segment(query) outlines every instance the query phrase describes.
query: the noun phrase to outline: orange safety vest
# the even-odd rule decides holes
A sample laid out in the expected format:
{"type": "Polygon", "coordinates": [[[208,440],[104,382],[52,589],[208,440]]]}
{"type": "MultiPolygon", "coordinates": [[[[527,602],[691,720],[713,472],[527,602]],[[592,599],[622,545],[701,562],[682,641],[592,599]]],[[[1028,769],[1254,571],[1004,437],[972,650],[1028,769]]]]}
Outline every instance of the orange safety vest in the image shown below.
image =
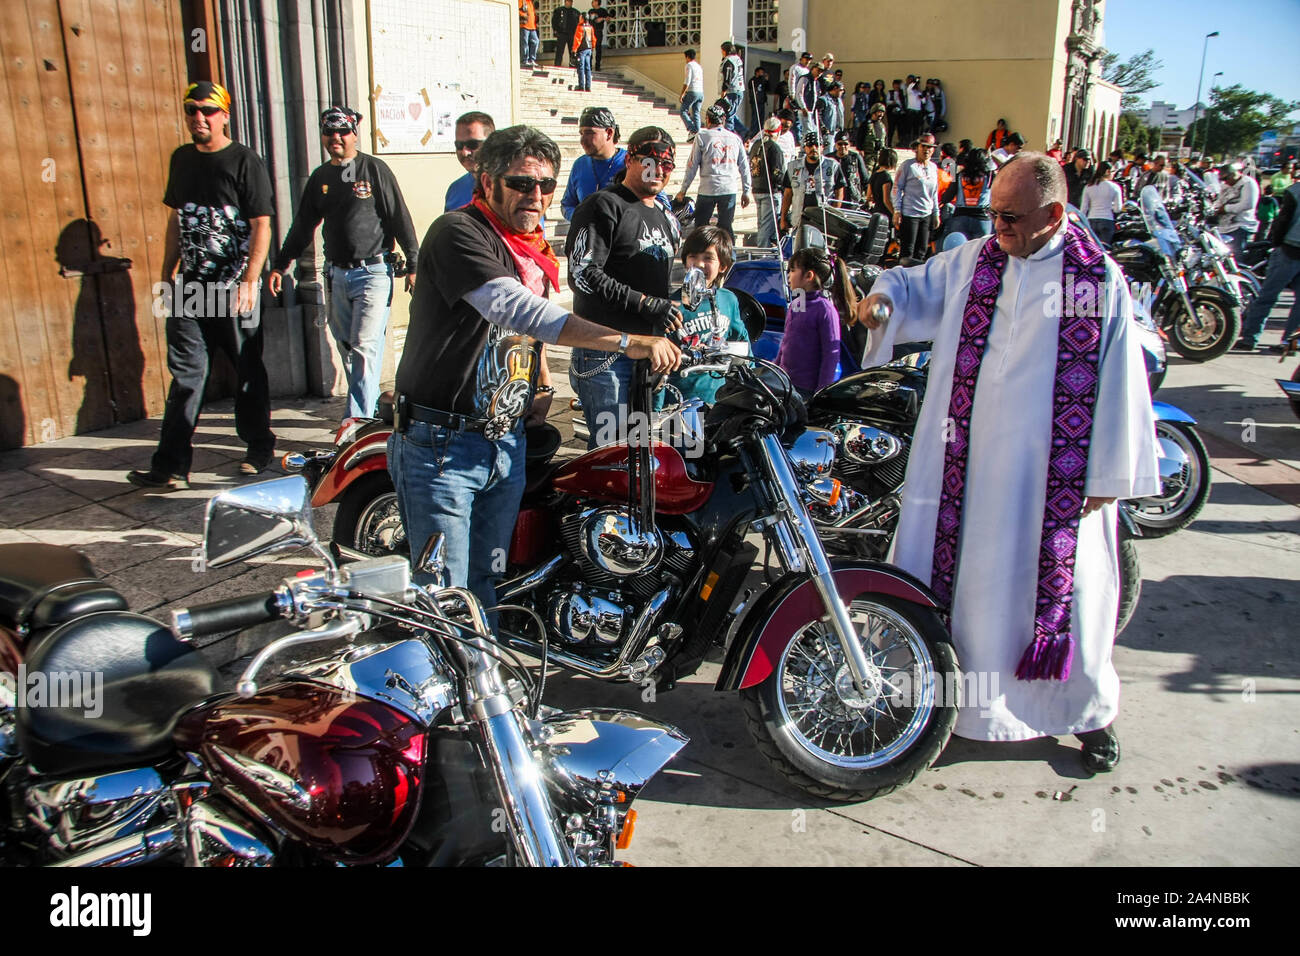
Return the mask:
{"type": "Polygon", "coordinates": [[[534,0],[520,0],[519,5],[519,15],[521,28],[528,30],[533,30],[537,29],[536,9],[534,0]]]}

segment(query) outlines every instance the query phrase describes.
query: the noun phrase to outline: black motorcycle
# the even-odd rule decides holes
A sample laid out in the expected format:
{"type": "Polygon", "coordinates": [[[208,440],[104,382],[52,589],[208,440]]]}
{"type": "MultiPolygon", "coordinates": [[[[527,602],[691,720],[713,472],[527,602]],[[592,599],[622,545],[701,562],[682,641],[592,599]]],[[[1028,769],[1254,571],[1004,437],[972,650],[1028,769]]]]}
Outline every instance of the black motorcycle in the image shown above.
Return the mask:
{"type": "Polygon", "coordinates": [[[1243,308],[1234,296],[1223,289],[1206,285],[1189,286],[1180,264],[1182,240],[1167,211],[1157,189],[1148,185],[1140,194],[1141,225],[1132,215],[1121,217],[1111,252],[1112,257],[1136,288],[1134,297],[1150,295],[1150,313],[1158,325],[1167,331],[1171,344],[1184,358],[1199,362],[1207,361],[1226,353],[1240,334],[1243,308]]]}

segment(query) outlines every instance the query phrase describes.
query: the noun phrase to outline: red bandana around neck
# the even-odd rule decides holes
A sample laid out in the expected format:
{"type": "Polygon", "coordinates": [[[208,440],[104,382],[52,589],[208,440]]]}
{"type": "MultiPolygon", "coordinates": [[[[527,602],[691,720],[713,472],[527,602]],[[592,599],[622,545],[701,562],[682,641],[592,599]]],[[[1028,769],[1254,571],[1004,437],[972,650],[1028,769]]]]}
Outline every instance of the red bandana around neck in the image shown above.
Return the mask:
{"type": "MultiPolygon", "coordinates": [[[[559,288],[558,260],[544,234],[543,228],[539,225],[532,233],[524,234],[514,232],[497,216],[482,198],[477,197],[471,202],[487,219],[497,233],[504,240],[516,259],[529,260],[539,266],[554,290],[559,288]]],[[[545,296],[546,292],[530,288],[534,293],[545,296]]]]}

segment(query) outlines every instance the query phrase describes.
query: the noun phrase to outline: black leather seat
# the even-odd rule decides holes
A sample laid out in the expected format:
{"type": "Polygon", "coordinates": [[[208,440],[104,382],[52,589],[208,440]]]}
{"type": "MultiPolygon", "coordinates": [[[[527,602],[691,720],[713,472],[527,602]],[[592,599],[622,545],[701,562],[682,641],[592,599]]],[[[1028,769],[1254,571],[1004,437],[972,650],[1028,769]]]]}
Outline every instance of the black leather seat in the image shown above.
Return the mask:
{"type": "Polygon", "coordinates": [[[60,775],[94,772],[152,763],[174,752],[170,733],[179,713],[215,692],[217,673],[199,652],[174,637],[166,627],[148,617],[123,611],[108,611],[75,620],[46,635],[26,660],[27,686],[19,689],[29,704],[16,710],[16,725],[20,744],[32,766],[41,773],[60,775]],[[71,676],[80,676],[84,693],[80,701],[53,697],[52,688],[68,688],[71,676]],[[34,687],[45,680],[45,706],[33,706],[34,687]],[[103,682],[95,686],[95,674],[103,682]]]}
{"type": "Polygon", "coordinates": [[[83,554],[69,548],[43,544],[0,544],[0,624],[14,630],[25,628],[32,630],[56,627],[77,617],[100,611],[127,609],[127,601],[115,589],[97,578],[93,565],[83,554]]]}

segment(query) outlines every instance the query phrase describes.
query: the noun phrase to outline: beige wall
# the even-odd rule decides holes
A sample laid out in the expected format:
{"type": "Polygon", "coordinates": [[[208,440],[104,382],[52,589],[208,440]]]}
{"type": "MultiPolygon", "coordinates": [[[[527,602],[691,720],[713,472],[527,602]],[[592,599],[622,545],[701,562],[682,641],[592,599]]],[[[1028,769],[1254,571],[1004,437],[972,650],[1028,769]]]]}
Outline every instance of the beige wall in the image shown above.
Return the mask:
{"type": "MultiPolygon", "coordinates": [[[[642,74],[655,83],[671,92],[675,97],[679,95],[685,80],[685,47],[657,49],[653,52],[631,51],[605,51],[601,66],[606,69],[623,67],[642,74]]],[[[705,104],[711,103],[710,92],[715,85],[719,62],[715,56],[711,74],[703,58],[699,59],[704,70],[705,104]]]]}
{"type": "Polygon", "coordinates": [[[886,88],[911,73],[942,80],[947,97],[949,130],[941,139],[954,142],[967,137],[981,146],[1000,116],[1025,137],[1030,148],[1043,149],[1050,145],[1051,121],[1055,115],[1058,134],[1065,60],[1064,41],[1069,25],[1070,0],[1000,0],[995,4],[974,5],[984,15],[964,18],[949,0],[913,0],[904,9],[873,5],[868,11],[860,0],[807,0],[807,45],[816,58],[829,51],[844,70],[848,90],[860,81],[885,80],[886,88]],[[844,25],[862,22],[866,18],[871,29],[847,30],[844,25]]]}

